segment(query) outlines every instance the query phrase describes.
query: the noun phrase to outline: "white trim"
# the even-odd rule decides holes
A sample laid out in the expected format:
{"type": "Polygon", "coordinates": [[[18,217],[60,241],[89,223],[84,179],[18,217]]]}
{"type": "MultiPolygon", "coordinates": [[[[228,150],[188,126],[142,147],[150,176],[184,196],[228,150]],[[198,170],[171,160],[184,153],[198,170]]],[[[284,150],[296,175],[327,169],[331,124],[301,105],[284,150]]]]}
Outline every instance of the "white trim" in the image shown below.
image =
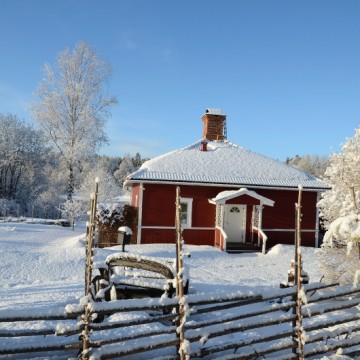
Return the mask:
{"type": "MultiPolygon", "coordinates": [[[[260,246],[260,236],[264,234],[266,236],[263,229],[262,228],[262,221],[263,205],[261,201],[259,206],[258,225],[257,223],[258,231],[257,238],[258,242],[258,246],[260,246]]],[[[266,248],[266,243],[265,245],[265,250],[266,248]]],[[[267,241],[267,236],[266,239],[267,241]]],[[[263,238],[264,240],[264,237],[263,238]]]]}
{"type": "MultiPolygon", "coordinates": [[[[227,235],[223,228],[218,226],[217,225],[216,229],[219,229],[221,234],[223,238],[223,249],[220,249],[226,251],[227,249],[227,235]]],[[[221,238],[220,240],[220,248],[221,246],[221,238]]]]}
{"type": "MultiPolygon", "coordinates": [[[[268,238],[267,236],[261,228],[254,227],[254,229],[258,231],[258,235],[260,234],[261,235],[263,239],[262,244],[262,254],[265,254],[266,252],[266,245],[268,238]]],[[[260,248],[260,242],[259,235],[258,238],[258,245],[260,248]]]]}
{"type": "Polygon", "coordinates": [[[191,228],[192,224],[192,209],[193,199],[191,198],[180,197],[180,204],[186,204],[187,206],[186,219],[186,223],[181,223],[181,226],[184,230],[185,229],[191,228]]]}
{"type": "MultiPolygon", "coordinates": [[[[175,229],[175,226],[141,226],[141,229],[171,229],[171,230],[175,229]]],[[[185,228],[183,229],[190,230],[216,230],[216,228],[219,228],[220,230],[220,227],[192,227],[190,228],[185,228]]],[[[262,229],[263,231],[272,232],[270,231],[277,232],[293,232],[297,230],[295,229],[262,229]]],[[[304,229],[300,230],[303,232],[315,232],[318,230],[312,229],[302,230],[304,229]]]]}
{"type": "MultiPolygon", "coordinates": [[[[130,185],[131,184],[143,183],[152,184],[160,185],[158,184],[171,185],[197,186],[218,187],[227,187],[231,188],[242,187],[247,187],[253,189],[279,190],[294,191],[298,192],[298,185],[295,187],[290,187],[270,186],[266,186],[247,184],[219,184],[215,183],[195,182],[187,182],[181,181],[177,182],[169,181],[152,181],[146,180],[134,179],[129,181],[130,185]]],[[[309,192],[324,192],[328,190],[327,188],[307,188],[303,187],[302,191],[304,192],[308,191],[309,192]]]]}
{"type": "MultiPolygon", "coordinates": [[[[141,229],[163,229],[168,230],[166,229],[173,230],[175,229],[175,226],[142,226],[141,229]]],[[[183,229],[190,230],[214,230],[217,228],[215,227],[192,227],[190,228],[185,228],[183,229]]]]}
{"type": "Polygon", "coordinates": [[[214,230],[217,228],[215,227],[207,227],[209,228],[205,227],[192,227],[190,228],[184,228],[187,230],[214,230]]]}
{"type": "MultiPolygon", "coordinates": [[[[317,206],[315,207],[316,215],[316,221],[315,226],[316,230],[315,243],[315,247],[318,248],[319,246],[319,210],[317,206]]],[[[321,194],[317,193],[316,205],[320,200],[320,195],[321,194]]]]}
{"type": "Polygon", "coordinates": [[[141,237],[142,219],[143,201],[143,191],[145,190],[143,184],[144,183],[140,183],[139,195],[139,199],[138,216],[138,225],[137,240],[137,244],[141,244],[141,237]]]}
{"type": "Polygon", "coordinates": [[[215,198],[209,199],[209,203],[214,204],[218,204],[222,205],[224,204],[229,200],[246,195],[247,195],[258,200],[259,200],[260,204],[263,205],[274,206],[274,201],[258,194],[254,191],[249,190],[246,188],[241,188],[237,190],[227,191],[223,191],[218,194],[215,198]]]}
{"type": "Polygon", "coordinates": [[[163,229],[168,230],[166,229],[173,230],[177,227],[173,226],[142,226],[141,229],[163,229]]]}
{"type": "MultiPolygon", "coordinates": [[[[295,229],[262,229],[263,231],[270,232],[294,232],[297,230],[295,229]]],[[[318,230],[314,229],[301,229],[301,232],[315,232],[318,230]]]]}

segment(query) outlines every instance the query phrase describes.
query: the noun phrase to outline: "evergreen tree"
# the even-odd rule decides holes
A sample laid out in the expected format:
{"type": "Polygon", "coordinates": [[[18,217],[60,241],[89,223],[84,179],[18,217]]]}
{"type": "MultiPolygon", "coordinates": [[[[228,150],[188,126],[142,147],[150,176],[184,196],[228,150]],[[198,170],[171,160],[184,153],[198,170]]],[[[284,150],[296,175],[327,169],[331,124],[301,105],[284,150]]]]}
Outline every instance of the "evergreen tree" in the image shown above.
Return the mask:
{"type": "Polygon", "coordinates": [[[121,162],[119,168],[114,174],[117,184],[122,187],[124,182],[125,181],[127,176],[136,170],[136,169],[130,156],[131,155],[126,155],[121,162]]]}

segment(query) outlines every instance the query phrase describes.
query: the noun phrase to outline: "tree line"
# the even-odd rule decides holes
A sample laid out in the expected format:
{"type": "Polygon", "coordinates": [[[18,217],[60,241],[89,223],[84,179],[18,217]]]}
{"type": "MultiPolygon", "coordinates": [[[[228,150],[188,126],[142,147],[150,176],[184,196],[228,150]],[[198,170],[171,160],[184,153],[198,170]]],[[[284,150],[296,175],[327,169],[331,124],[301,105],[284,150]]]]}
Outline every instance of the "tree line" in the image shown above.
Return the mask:
{"type": "MultiPolygon", "coordinates": [[[[45,135],[43,130],[25,122],[12,114],[0,114],[0,215],[6,214],[42,217],[51,217],[58,216],[63,205],[68,198],[68,162],[51,143],[45,135]]],[[[109,196],[103,196],[103,201],[120,194],[126,176],[139,168],[145,160],[139,153],[134,155],[116,156],[97,155],[80,157],[72,163],[72,197],[83,198],[85,202],[88,201],[95,178],[100,177],[104,192],[109,192],[109,196]]],[[[290,165],[298,168],[319,177],[323,176],[330,160],[324,157],[306,155],[301,157],[297,155],[292,158],[288,157],[285,162],[290,165]]]]}
{"type": "MultiPolygon", "coordinates": [[[[65,203],[68,197],[68,164],[51,145],[48,141],[43,131],[11,114],[0,114],[0,216],[8,215],[19,216],[52,217],[59,217],[61,205],[65,203]]],[[[95,178],[99,176],[105,188],[113,187],[112,195],[121,193],[124,180],[128,174],[138,169],[146,159],[142,158],[139,152],[134,155],[114,156],[96,155],[80,159],[73,165],[74,181],[74,188],[73,193],[83,197],[88,201],[95,178]]]]}
{"type": "Polygon", "coordinates": [[[329,164],[329,156],[325,155],[321,156],[317,155],[311,155],[307,154],[302,156],[296,155],[293,157],[286,157],[285,163],[303,171],[314,176],[321,179],[324,175],[327,168],[329,164]]]}
{"type": "Polygon", "coordinates": [[[84,42],[79,42],[73,50],[66,49],[58,54],[54,65],[45,64],[43,68],[43,77],[36,89],[37,100],[30,105],[30,113],[38,128],[33,127],[11,114],[0,114],[1,135],[0,144],[0,211],[3,216],[16,208],[16,213],[35,216],[48,216],[48,212],[55,208],[64,210],[65,198],[75,210],[74,195],[79,200],[83,182],[90,170],[94,173],[94,169],[104,177],[111,180],[111,187],[121,186],[125,176],[141,164],[142,160],[139,153],[135,157],[113,158],[97,156],[98,151],[102,145],[108,142],[105,127],[106,120],[111,114],[111,107],[117,104],[117,97],[108,95],[106,87],[110,80],[112,72],[110,64],[100,58],[99,54],[84,42]],[[35,207],[38,213],[34,215],[35,207]]]}

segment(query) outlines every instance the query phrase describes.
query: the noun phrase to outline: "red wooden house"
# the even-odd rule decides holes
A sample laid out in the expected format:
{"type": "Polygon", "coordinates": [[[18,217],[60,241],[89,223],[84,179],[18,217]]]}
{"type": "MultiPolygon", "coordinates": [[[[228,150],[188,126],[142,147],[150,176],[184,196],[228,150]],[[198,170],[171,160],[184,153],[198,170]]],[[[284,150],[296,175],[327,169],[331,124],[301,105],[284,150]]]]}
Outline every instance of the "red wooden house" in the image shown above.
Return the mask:
{"type": "Polygon", "coordinates": [[[297,200],[299,184],[303,187],[302,214],[302,244],[306,246],[318,246],[319,232],[319,222],[317,204],[320,193],[328,187],[312,176],[281,162],[243,148],[226,140],[226,116],[218,109],[207,109],[202,118],[204,129],[202,139],[187,147],[164,154],[146,162],[135,172],[128,177],[127,184],[131,186],[131,204],[138,208],[137,244],[158,243],[174,243],[176,186],[180,186],[181,196],[181,218],[184,242],[190,244],[215,246],[224,250],[243,249],[263,246],[268,248],[278,243],[293,244],[295,233],[295,204],[297,200]]]}

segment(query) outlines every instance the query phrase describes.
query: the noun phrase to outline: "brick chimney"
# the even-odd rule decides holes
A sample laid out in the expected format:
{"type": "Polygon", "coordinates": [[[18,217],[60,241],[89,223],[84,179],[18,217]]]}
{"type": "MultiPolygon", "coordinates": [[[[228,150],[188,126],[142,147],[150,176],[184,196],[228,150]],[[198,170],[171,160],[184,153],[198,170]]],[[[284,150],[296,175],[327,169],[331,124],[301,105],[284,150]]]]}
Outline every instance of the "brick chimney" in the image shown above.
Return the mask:
{"type": "Polygon", "coordinates": [[[225,131],[225,126],[226,116],[222,113],[221,109],[206,109],[205,114],[201,117],[204,124],[203,134],[202,138],[205,138],[209,140],[224,140],[226,137],[225,131]]]}

